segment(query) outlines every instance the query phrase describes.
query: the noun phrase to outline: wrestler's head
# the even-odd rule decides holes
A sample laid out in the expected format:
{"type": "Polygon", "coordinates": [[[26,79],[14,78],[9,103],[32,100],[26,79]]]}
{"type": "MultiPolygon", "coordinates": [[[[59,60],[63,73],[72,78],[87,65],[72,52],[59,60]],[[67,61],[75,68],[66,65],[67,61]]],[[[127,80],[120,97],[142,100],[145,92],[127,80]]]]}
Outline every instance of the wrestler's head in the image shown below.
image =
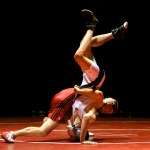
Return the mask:
{"type": "MultiPolygon", "coordinates": [[[[67,127],[67,131],[71,141],[74,142],[80,142],[80,140],[81,128],[74,127],[76,126],[73,124],[72,125],[68,125],[67,127]]],[[[87,131],[85,139],[86,140],[90,139],[89,138],[89,132],[87,131]]]]}
{"type": "Polygon", "coordinates": [[[113,114],[117,113],[118,107],[118,101],[110,97],[108,98],[103,99],[103,101],[104,105],[100,108],[100,113],[107,114],[113,114]]]}

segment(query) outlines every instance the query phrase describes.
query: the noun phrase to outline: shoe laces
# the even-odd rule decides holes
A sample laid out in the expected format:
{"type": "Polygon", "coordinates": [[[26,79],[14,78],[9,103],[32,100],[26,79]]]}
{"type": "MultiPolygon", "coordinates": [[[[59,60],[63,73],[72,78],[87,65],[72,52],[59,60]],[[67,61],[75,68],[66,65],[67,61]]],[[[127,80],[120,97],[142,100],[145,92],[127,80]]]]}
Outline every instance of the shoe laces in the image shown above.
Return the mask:
{"type": "Polygon", "coordinates": [[[14,132],[12,130],[8,135],[8,140],[13,141],[13,139],[15,136],[14,132]]]}

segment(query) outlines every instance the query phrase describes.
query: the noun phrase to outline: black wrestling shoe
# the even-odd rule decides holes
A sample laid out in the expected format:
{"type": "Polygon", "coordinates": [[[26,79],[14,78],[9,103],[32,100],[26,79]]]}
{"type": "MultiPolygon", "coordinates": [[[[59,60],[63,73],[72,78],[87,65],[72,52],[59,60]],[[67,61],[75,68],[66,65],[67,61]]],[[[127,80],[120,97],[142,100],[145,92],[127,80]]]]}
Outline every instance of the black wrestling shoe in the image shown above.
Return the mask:
{"type": "Polygon", "coordinates": [[[119,27],[115,29],[113,29],[111,30],[112,34],[115,39],[123,39],[125,34],[127,30],[128,24],[128,22],[125,22],[124,24],[119,27]]]}
{"type": "Polygon", "coordinates": [[[98,20],[94,15],[92,11],[85,9],[84,9],[81,11],[83,16],[85,19],[87,28],[95,28],[98,22],[98,20]]]}

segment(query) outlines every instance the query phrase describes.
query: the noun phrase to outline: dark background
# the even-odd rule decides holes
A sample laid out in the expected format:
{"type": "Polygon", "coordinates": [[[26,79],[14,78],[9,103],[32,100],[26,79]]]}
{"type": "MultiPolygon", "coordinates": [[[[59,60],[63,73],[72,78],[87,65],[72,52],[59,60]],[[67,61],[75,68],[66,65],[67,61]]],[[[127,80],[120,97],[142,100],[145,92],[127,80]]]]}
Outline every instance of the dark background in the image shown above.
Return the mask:
{"type": "Polygon", "coordinates": [[[150,117],[150,110],[149,103],[150,99],[149,92],[149,56],[150,30],[148,2],[141,1],[137,2],[125,1],[113,2],[115,1],[85,0],[80,1],[74,0],[68,2],[64,1],[12,1],[2,0],[0,3],[0,34],[1,38],[0,43],[0,60],[1,72],[0,83],[1,89],[0,96],[0,116],[14,116],[31,115],[34,109],[38,116],[40,109],[48,113],[51,97],[61,90],[81,83],[82,73],[80,69],[74,60],[73,56],[86,30],[84,21],[81,16],[81,10],[85,8],[92,10],[100,21],[95,31],[95,35],[110,32],[111,29],[118,27],[126,21],[129,21],[129,27],[124,39],[119,41],[115,40],[111,41],[100,47],[93,50],[98,63],[104,66],[107,75],[105,83],[102,87],[105,97],[109,96],[118,99],[120,116],[128,116],[129,114],[134,117],[150,117]]]}

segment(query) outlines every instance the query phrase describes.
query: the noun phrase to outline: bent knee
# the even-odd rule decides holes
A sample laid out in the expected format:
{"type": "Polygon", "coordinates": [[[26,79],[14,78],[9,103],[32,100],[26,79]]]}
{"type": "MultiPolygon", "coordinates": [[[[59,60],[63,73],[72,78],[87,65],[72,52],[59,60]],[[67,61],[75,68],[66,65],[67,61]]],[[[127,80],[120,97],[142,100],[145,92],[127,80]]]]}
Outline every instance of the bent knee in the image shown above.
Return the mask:
{"type": "Polygon", "coordinates": [[[39,132],[40,136],[42,136],[43,137],[48,135],[50,133],[45,131],[45,130],[40,130],[40,134],[39,132]]]}
{"type": "Polygon", "coordinates": [[[77,61],[81,60],[81,58],[82,60],[84,56],[84,52],[80,49],[81,50],[77,50],[77,51],[74,55],[74,59],[77,61]]]}

